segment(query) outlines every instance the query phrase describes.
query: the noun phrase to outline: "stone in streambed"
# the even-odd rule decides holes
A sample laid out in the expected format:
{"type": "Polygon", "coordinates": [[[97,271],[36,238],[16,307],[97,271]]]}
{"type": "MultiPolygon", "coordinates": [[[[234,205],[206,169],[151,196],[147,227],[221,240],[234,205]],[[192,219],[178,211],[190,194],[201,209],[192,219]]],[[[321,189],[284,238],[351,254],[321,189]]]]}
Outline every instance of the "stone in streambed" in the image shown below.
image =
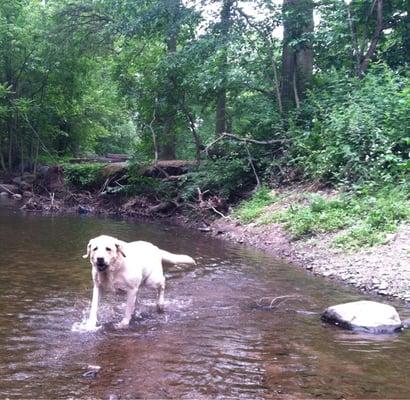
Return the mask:
{"type": "Polygon", "coordinates": [[[389,305],[371,301],[357,301],[328,307],[324,312],[321,317],[323,321],[332,323],[341,327],[347,329],[372,333],[392,333],[400,330],[404,327],[395,308],[389,305]]]}

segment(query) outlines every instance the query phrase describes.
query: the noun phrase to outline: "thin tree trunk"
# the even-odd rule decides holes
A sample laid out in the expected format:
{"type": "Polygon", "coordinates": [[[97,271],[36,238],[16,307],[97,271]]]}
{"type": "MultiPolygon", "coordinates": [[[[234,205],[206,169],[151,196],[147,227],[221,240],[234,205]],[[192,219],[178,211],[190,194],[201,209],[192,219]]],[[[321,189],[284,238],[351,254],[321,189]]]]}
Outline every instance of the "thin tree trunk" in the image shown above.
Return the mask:
{"type": "Polygon", "coordinates": [[[222,89],[218,91],[216,109],[215,133],[216,138],[217,137],[227,130],[226,127],[227,127],[226,114],[226,90],[227,89],[223,88],[222,89]]]}
{"type": "MultiPolygon", "coordinates": [[[[280,82],[278,78],[278,75],[277,68],[273,52],[273,50],[269,47],[268,52],[269,50],[269,56],[271,63],[274,76],[274,81],[276,98],[280,114],[284,113],[283,112],[283,109],[281,96],[280,91],[280,82]]],[[[268,43],[267,43],[269,46],[269,41],[268,43]]]]}
{"type": "Polygon", "coordinates": [[[220,87],[217,93],[215,128],[215,136],[217,137],[227,130],[227,115],[226,111],[227,97],[227,74],[228,64],[227,47],[229,39],[229,35],[233,2],[233,0],[224,0],[222,6],[220,26],[220,31],[222,47],[222,54],[221,58],[220,71],[222,78],[220,87]]]}
{"type": "Polygon", "coordinates": [[[175,159],[176,155],[176,139],[175,135],[174,126],[175,118],[170,112],[165,118],[164,126],[163,131],[164,135],[163,142],[160,152],[159,157],[162,160],[170,160],[175,159]]]}
{"type": "Polygon", "coordinates": [[[2,146],[0,146],[0,164],[1,168],[3,171],[7,171],[7,169],[4,157],[3,152],[2,146]]]}
{"type": "Polygon", "coordinates": [[[23,135],[21,135],[20,142],[20,170],[22,176],[24,172],[24,150],[23,135]]]}
{"type": "Polygon", "coordinates": [[[192,135],[194,140],[196,151],[196,159],[197,165],[200,165],[201,159],[201,150],[202,146],[200,138],[198,132],[196,131],[194,117],[189,111],[185,110],[188,119],[192,135]]]}
{"type": "Polygon", "coordinates": [[[360,63],[360,52],[358,44],[357,38],[354,27],[353,20],[351,14],[350,6],[351,5],[347,4],[347,13],[349,26],[352,40],[352,46],[353,50],[352,53],[352,58],[354,58],[354,71],[357,76],[359,75],[360,63]]]}
{"type": "Polygon", "coordinates": [[[282,9],[283,19],[283,38],[282,61],[281,91],[281,99],[284,110],[288,111],[290,109],[294,107],[294,91],[293,86],[296,64],[295,49],[288,44],[296,36],[293,31],[292,14],[289,18],[287,14],[292,12],[292,8],[298,0],[284,0],[282,9]]]}
{"type": "Polygon", "coordinates": [[[375,52],[383,30],[383,0],[376,0],[376,15],[377,13],[376,22],[376,27],[368,49],[366,53],[363,57],[359,70],[359,77],[363,77],[365,73],[369,66],[371,59],[374,55],[375,52]]]}
{"type": "Polygon", "coordinates": [[[8,151],[8,165],[9,171],[12,171],[13,163],[13,136],[11,127],[9,125],[9,141],[8,146],[9,144],[8,151]]]}
{"type": "MultiPolygon", "coordinates": [[[[163,131],[163,139],[160,144],[159,157],[162,160],[176,159],[176,153],[175,115],[177,111],[175,94],[177,90],[175,74],[172,70],[168,77],[168,86],[166,96],[166,100],[163,131]]],[[[168,33],[167,48],[168,56],[172,57],[175,55],[177,48],[177,38],[179,30],[178,19],[179,14],[180,0],[168,0],[168,11],[171,17],[170,28],[168,33]]]]}
{"type": "Polygon", "coordinates": [[[40,145],[39,140],[37,140],[35,148],[35,153],[33,163],[33,174],[36,175],[37,171],[38,159],[39,153],[39,149],[40,145]]]}
{"type": "Polygon", "coordinates": [[[284,111],[288,111],[298,105],[298,100],[302,100],[310,84],[313,70],[313,52],[309,42],[305,36],[313,32],[314,27],[313,18],[313,0],[284,0],[282,9],[284,34],[283,39],[282,66],[281,93],[282,104],[284,111]],[[299,42],[296,45],[291,42],[299,42]]]}

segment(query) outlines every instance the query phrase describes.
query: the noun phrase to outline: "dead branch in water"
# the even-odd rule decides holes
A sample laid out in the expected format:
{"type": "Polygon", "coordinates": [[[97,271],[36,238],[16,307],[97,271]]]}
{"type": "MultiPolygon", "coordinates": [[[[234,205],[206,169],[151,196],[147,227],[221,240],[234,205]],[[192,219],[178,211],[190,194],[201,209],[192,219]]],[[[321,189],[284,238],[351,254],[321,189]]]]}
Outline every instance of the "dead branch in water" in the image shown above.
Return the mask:
{"type": "Polygon", "coordinates": [[[216,209],[215,207],[211,207],[212,211],[213,211],[220,216],[225,219],[230,220],[232,219],[229,216],[225,215],[221,212],[216,209]]]}
{"type": "Polygon", "coordinates": [[[228,220],[232,220],[229,216],[225,215],[216,208],[220,199],[216,196],[214,196],[206,200],[204,199],[204,195],[210,190],[205,190],[203,193],[199,187],[197,187],[198,199],[199,204],[199,208],[206,210],[211,210],[217,214],[221,217],[228,220]]]}
{"type": "Polygon", "coordinates": [[[278,306],[282,303],[290,299],[299,299],[303,297],[299,295],[283,295],[285,296],[280,296],[272,298],[270,297],[263,297],[259,299],[256,303],[258,307],[264,307],[272,309],[277,307],[278,306]],[[269,301],[265,304],[263,304],[265,300],[269,301]]]}
{"type": "Polygon", "coordinates": [[[0,189],[5,191],[9,193],[9,194],[13,196],[17,193],[15,193],[8,189],[5,185],[0,183],[0,189]]]}

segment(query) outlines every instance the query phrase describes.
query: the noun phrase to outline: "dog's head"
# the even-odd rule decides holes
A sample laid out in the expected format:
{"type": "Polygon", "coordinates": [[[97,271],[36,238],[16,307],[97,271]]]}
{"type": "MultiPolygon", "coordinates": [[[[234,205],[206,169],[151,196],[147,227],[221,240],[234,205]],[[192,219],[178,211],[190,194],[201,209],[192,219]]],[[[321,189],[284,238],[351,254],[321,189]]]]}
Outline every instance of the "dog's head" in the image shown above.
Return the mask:
{"type": "Polygon", "coordinates": [[[97,268],[99,272],[105,271],[109,266],[113,264],[117,261],[119,257],[126,257],[123,246],[123,243],[117,239],[106,235],[101,236],[97,237],[90,240],[87,246],[87,253],[82,258],[86,258],[90,257],[91,264],[97,268]]]}

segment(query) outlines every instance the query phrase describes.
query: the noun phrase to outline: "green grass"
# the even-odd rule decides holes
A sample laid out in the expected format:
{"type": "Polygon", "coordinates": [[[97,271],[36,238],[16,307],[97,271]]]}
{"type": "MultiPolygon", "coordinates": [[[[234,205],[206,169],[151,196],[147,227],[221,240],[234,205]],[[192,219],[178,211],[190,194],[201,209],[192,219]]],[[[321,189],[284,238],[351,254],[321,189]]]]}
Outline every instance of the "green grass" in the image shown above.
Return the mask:
{"type": "Polygon", "coordinates": [[[355,249],[380,244],[386,242],[386,234],[395,232],[400,222],[410,220],[409,187],[399,186],[375,190],[376,189],[362,188],[360,192],[342,194],[329,199],[316,194],[307,194],[300,196],[298,201],[294,201],[295,205],[279,211],[272,211],[266,207],[277,201],[280,206],[280,200],[271,194],[267,188],[263,188],[259,191],[249,200],[242,202],[234,212],[235,217],[244,223],[255,222],[259,224],[267,224],[277,222],[282,222],[287,230],[291,233],[292,238],[297,239],[322,233],[333,232],[337,233],[333,241],[333,246],[349,249],[355,249]]]}
{"type": "Polygon", "coordinates": [[[333,242],[336,247],[348,249],[358,249],[364,247],[370,247],[375,245],[382,244],[386,242],[386,232],[375,229],[370,225],[366,224],[359,224],[347,230],[348,232],[336,236],[333,242]]]}
{"type": "Polygon", "coordinates": [[[293,238],[298,239],[303,236],[338,230],[347,226],[351,217],[350,215],[348,202],[344,199],[327,200],[318,195],[311,195],[307,206],[299,205],[289,208],[285,211],[281,212],[278,217],[279,221],[285,222],[286,229],[292,234],[293,238]]]}
{"type": "Polygon", "coordinates": [[[255,220],[263,214],[265,207],[271,204],[276,200],[276,196],[272,194],[270,190],[266,187],[262,187],[256,192],[253,195],[249,200],[244,201],[235,209],[234,213],[234,217],[238,218],[241,222],[245,223],[249,223],[255,220]]]}
{"type": "Polygon", "coordinates": [[[318,196],[313,196],[308,205],[288,209],[280,214],[278,219],[284,223],[287,230],[292,234],[293,238],[297,239],[307,235],[313,235],[326,232],[334,232],[343,229],[343,233],[336,236],[334,240],[334,246],[352,249],[371,246],[385,242],[387,233],[395,232],[399,223],[410,219],[410,207],[408,192],[402,188],[387,188],[372,193],[352,194],[342,195],[335,199],[327,200],[318,196]]]}

